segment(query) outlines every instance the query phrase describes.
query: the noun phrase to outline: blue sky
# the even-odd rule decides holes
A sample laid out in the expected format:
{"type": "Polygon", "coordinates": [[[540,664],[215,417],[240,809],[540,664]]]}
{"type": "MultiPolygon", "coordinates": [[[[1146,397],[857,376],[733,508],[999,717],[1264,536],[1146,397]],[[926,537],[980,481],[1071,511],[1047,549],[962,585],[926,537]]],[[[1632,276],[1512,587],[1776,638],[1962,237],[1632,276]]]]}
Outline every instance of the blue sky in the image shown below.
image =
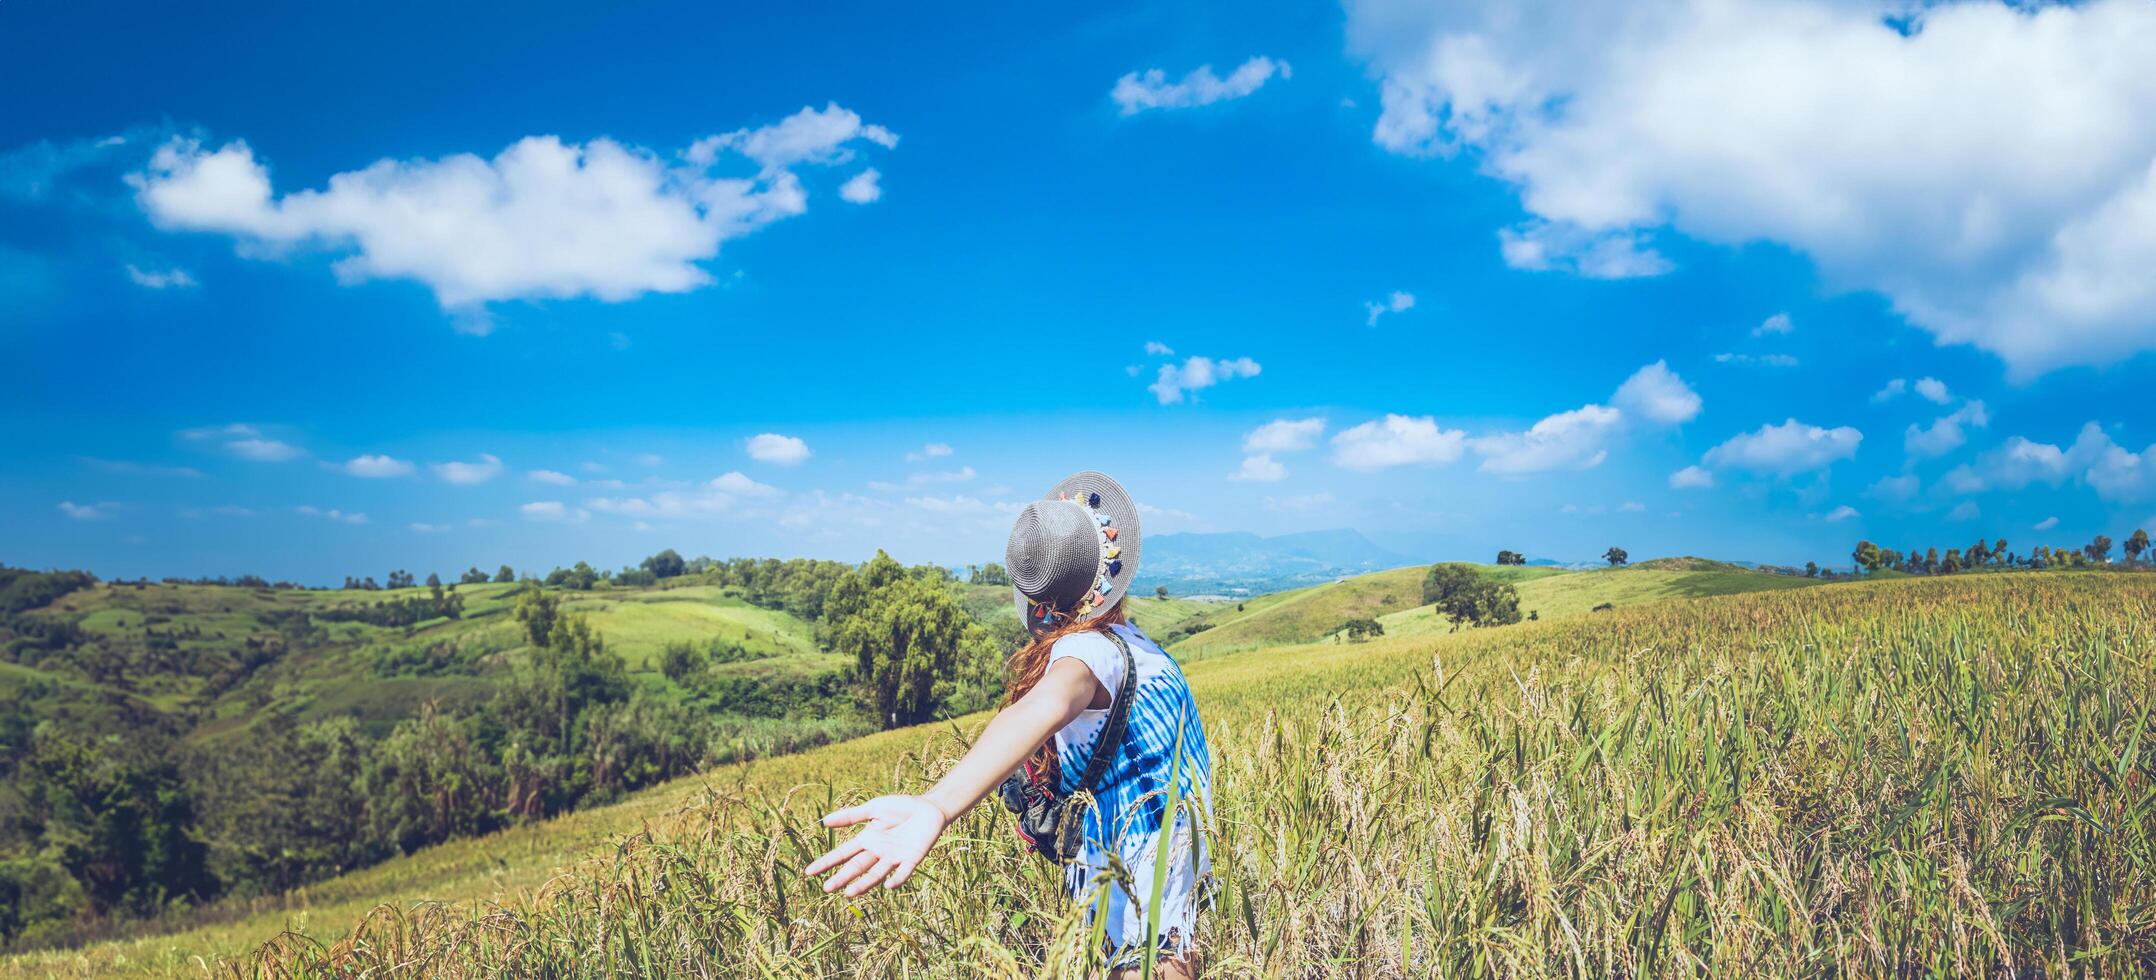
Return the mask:
{"type": "Polygon", "coordinates": [[[0,121],[0,562],[134,575],[253,573],[328,583],[350,574],[632,562],[648,552],[993,561],[1015,505],[1075,468],[1114,472],[1148,508],[1148,531],[1358,529],[1413,558],[1695,553],[1772,562],[1841,561],[1859,536],[1891,545],[2074,544],[2156,518],[2156,418],[2145,395],[2156,359],[2156,67],[2156,5],[2128,0],[2039,9],[1846,3],[1537,5],[1532,12],[1388,2],[1088,9],[535,5],[518,9],[264,4],[220,10],[0,5],[0,87],[23,94],[0,121]]]}

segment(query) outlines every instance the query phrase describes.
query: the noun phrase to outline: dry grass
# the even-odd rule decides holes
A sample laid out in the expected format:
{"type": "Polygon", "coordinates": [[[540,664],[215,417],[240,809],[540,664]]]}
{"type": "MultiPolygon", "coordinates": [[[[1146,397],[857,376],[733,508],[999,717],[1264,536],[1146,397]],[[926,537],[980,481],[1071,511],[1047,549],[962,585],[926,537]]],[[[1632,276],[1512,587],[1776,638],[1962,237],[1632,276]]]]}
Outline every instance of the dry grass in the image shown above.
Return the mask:
{"type": "MultiPolygon", "coordinates": [[[[1974,974],[2139,975],[2156,963],[2156,845],[2148,732],[2156,667],[2156,582],[2141,576],[2002,575],[1850,585],[1652,605],[1589,618],[1451,636],[1256,651],[1192,666],[1216,762],[1215,864],[1221,900],[1207,924],[1211,976],[1738,976],[1974,974]]],[[[965,819],[904,890],[851,902],[825,896],[797,870],[832,839],[814,821],[827,808],[894,784],[918,788],[962,747],[958,728],[909,731],[730,770],[683,812],[530,890],[482,904],[430,905],[401,894],[351,929],[312,938],[292,934],[207,968],[236,976],[647,975],[801,977],[1083,975],[1089,943],[1048,868],[1020,853],[1003,815],[984,807],[965,819]]]]}

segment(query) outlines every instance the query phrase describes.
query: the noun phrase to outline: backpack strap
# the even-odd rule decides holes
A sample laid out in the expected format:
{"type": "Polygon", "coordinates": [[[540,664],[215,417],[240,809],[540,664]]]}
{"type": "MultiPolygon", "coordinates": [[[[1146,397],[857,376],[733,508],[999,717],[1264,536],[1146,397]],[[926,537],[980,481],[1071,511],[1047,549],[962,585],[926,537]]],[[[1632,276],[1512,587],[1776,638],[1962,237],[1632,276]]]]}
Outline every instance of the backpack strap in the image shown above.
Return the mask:
{"type": "Polygon", "coordinates": [[[1099,780],[1105,773],[1109,759],[1119,745],[1126,726],[1129,700],[1135,690],[1135,661],[1127,642],[1111,627],[1104,632],[1120,651],[1125,662],[1126,670],[1115,696],[1105,723],[1095,743],[1092,754],[1076,789],[1088,793],[1093,792],[1099,780]]]}

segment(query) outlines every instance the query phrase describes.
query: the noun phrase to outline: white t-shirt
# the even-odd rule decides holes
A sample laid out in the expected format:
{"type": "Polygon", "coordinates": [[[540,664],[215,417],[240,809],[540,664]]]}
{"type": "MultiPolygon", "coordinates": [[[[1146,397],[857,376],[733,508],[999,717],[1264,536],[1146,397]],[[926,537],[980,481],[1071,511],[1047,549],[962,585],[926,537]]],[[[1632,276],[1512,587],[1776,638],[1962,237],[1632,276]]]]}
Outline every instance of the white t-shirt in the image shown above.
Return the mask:
{"type": "MultiPolygon", "coordinates": [[[[1121,686],[1126,666],[1122,653],[1111,640],[1098,631],[1090,630],[1059,638],[1051,649],[1049,666],[1062,659],[1074,659],[1084,664],[1109,695],[1108,705],[1101,708],[1088,708],[1055,734],[1056,750],[1061,757],[1070,758],[1075,747],[1090,746],[1107,720],[1108,710],[1121,686]]],[[[1134,658],[1140,654],[1134,646],[1132,653],[1134,658]]]]}

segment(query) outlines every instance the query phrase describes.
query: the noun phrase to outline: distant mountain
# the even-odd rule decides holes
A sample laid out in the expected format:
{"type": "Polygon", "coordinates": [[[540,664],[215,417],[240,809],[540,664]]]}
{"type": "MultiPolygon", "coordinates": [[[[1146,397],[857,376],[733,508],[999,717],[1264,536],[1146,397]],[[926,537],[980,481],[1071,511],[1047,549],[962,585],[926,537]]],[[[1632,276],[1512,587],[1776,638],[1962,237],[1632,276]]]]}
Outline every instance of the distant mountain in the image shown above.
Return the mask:
{"type": "Polygon", "coordinates": [[[1165,584],[1173,594],[1254,594],[1318,583],[1410,563],[1410,559],[1380,547],[1360,533],[1346,528],[1263,537],[1247,532],[1165,534],[1148,538],[1144,543],[1141,591],[1165,584]]]}

